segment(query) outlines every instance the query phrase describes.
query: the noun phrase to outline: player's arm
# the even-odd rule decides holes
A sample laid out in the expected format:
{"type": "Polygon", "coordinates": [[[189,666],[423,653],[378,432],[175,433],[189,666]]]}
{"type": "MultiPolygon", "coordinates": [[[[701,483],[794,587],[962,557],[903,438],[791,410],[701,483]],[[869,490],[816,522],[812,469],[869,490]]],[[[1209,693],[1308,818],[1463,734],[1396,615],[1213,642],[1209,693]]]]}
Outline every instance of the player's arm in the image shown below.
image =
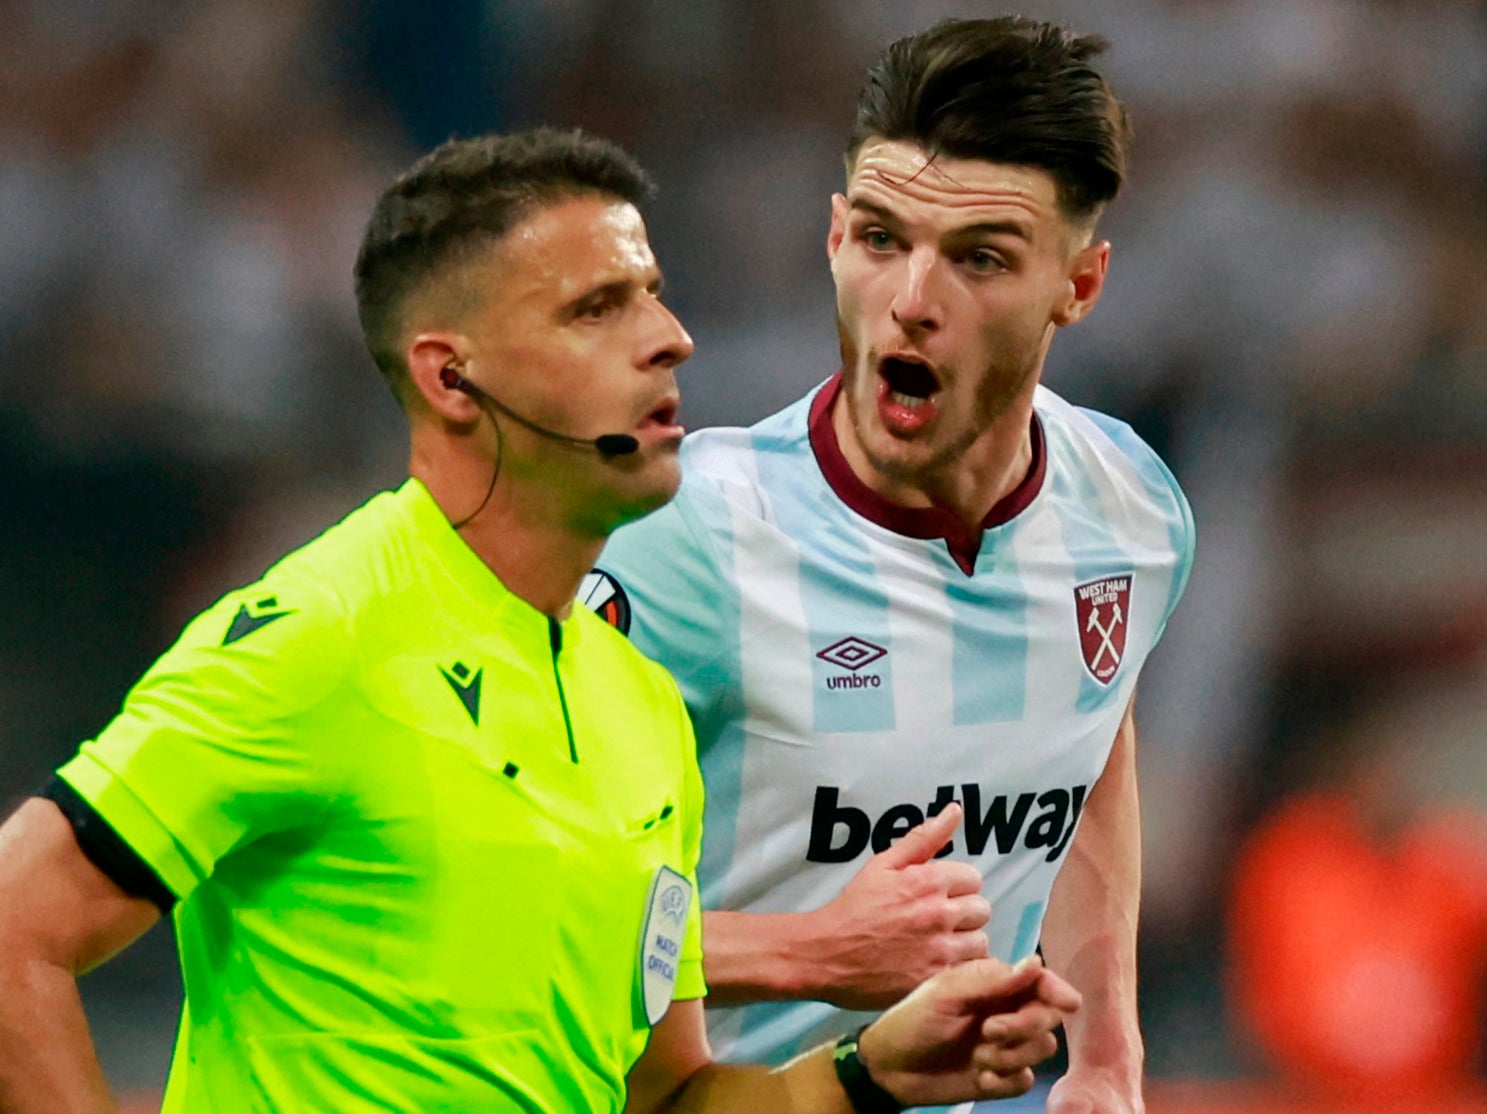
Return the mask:
{"type": "MultiPolygon", "coordinates": [[[[1014,968],[994,959],[982,959],[940,973],[864,1030],[857,1046],[869,1079],[904,1106],[951,1103],[973,1099],[1011,1097],[1025,1093],[1033,1084],[1032,1068],[1056,1049],[1055,1029],[1081,1004],[1077,991],[1033,959],[1014,968]]],[[[700,1000],[676,1002],[654,1030],[646,1051],[629,1076],[628,1114],[691,1114],[695,1112],[755,1114],[759,1111],[853,1114],[855,1108],[837,1077],[834,1045],[824,1045],[775,1070],[753,1065],[721,1065],[711,1059],[700,1000]]]]}
{"type": "Polygon", "coordinates": [[[149,900],[126,893],[81,852],[70,823],[53,801],[38,798],[27,801],[0,829],[0,1110],[8,1114],[89,1114],[116,1110],[95,1054],[82,1009],[75,979],[137,939],[160,918],[160,909],[149,900]]]}
{"type": "Polygon", "coordinates": [[[962,808],[953,803],[871,858],[833,901],[809,913],[767,914],[711,911],[704,914],[705,969],[712,1006],[773,999],[818,999],[851,1009],[886,1009],[942,968],[989,954],[985,929],[991,906],[981,894],[982,878],[969,863],[934,858],[960,824],[962,808]]]}
{"type": "Polygon", "coordinates": [[[1098,1114],[1137,1114],[1144,1109],[1141,1097],[1144,1051],[1137,1013],[1137,929],[1141,879],[1141,842],[1133,700],[1122,720],[1104,772],[1091,791],[1080,826],[1052,892],[1042,931],[1042,949],[1047,963],[1081,991],[1086,1005],[1067,1027],[1070,1068],[1049,1099],[1050,1114],[1068,1110],[1098,1114]]]}

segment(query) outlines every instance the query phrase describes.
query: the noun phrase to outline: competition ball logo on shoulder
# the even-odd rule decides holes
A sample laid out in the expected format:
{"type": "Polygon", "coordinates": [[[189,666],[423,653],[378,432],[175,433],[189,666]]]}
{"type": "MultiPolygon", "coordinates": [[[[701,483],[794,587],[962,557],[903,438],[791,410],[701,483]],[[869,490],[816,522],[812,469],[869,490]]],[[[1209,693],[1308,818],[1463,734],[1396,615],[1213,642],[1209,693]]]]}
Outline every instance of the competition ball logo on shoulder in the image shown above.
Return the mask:
{"type": "Polygon", "coordinates": [[[1091,676],[1100,684],[1107,685],[1115,678],[1125,652],[1130,605],[1131,575],[1123,574],[1088,582],[1074,587],[1078,636],[1084,664],[1091,676]]]}
{"type": "Polygon", "coordinates": [[[601,569],[596,568],[585,576],[581,582],[578,593],[578,599],[619,632],[627,635],[630,627],[631,611],[629,600],[623,588],[614,577],[601,569]]]}

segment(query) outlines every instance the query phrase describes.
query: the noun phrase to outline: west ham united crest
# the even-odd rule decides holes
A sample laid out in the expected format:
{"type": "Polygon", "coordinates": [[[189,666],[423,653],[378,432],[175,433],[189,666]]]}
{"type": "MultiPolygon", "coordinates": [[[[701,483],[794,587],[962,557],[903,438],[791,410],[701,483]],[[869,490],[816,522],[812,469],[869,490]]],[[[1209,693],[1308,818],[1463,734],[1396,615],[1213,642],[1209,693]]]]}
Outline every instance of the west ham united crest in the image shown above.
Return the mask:
{"type": "Polygon", "coordinates": [[[1117,672],[1125,651],[1130,602],[1131,575],[1119,575],[1085,583],[1075,588],[1076,616],[1082,656],[1090,675],[1102,685],[1109,685],[1117,672]]]}

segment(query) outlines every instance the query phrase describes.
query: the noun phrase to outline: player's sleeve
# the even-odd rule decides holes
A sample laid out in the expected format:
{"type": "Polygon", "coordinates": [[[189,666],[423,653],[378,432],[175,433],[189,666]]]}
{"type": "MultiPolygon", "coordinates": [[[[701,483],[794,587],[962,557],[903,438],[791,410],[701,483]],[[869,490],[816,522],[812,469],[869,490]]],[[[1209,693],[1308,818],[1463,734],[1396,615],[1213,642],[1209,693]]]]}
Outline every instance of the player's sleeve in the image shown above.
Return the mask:
{"type": "Polygon", "coordinates": [[[607,543],[595,570],[609,578],[622,601],[627,622],[620,627],[639,650],[671,671],[702,735],[709,718],[735,687],[738,597],[731,571],[730,512],[720,493],[706,482],[689,476],[676,499],[661,509],[615,532],[607,543]]]}
{"type": "Polygon", "coordinates": [[[1093,411],[1081,410],[1114,444],[1134,469],[1145,492],[1146,500],[1160,518],[1174,562],[1168,597],[1156,637],[1160,638],[1170,617],[1186,590],[1196,552],[1196,526],[1191,506],[1174,475],[1158,454],[1127,424],[1093,411]]]}
{"type": "Polygon", "coordinates": [[[271,585],[265,580],[226,597],[197,618],[133,688],[116,718],[56,773],[59,780],[76,795],[70,819],[83,840],[77,817],[101,819],[179,900],[189,895],[233,848],[263,835],[310,822],[324,809],[338,776],[333,732],[315,720],[352,661],[353,643],[338,601],[316,585],[271,585]]]}
{"type": "Polygon", "coordinates": [[[1186,589],[1195,558],[1197,534],[1195,521],[1190,504],[1176,479],[1162,460],[1153,453],[1155,465],[1165,482],[1164,494],[1168,508],[1168,528],[1176,563],[1162,624],[1157,633],[1159,638],[1186,589]]]}

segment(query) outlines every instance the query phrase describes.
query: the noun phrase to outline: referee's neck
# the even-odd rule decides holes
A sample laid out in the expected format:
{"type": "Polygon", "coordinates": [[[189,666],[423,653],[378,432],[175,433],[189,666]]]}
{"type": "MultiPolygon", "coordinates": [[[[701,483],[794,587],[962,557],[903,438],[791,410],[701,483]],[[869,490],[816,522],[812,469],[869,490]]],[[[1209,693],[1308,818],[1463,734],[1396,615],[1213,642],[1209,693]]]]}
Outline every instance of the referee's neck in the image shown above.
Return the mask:
{"type": "Polygon", "coordinates": [[[509,513],[511,508],[499,508],[497,513],[479,515],[459,531],[461,537],[509,591],[547,615],[561,620],[567,617],[581,581],[598,560],[604,541],[581,538],[549,519],[533,519],[509,513]]]}
{"type": "Polygon", "coordinates": [[[420,452],[416,441],[409,468],[410,475],[421,482],[464,542],[509,591],[549,616],[566,619],[581,581],[597,561],[606,539],[576,525],[564,509],[564,501],[540,485],[522,483],[505,473],[492,485],[489,473],[491,462],[463,460],[448,453],[420,452]]]}

